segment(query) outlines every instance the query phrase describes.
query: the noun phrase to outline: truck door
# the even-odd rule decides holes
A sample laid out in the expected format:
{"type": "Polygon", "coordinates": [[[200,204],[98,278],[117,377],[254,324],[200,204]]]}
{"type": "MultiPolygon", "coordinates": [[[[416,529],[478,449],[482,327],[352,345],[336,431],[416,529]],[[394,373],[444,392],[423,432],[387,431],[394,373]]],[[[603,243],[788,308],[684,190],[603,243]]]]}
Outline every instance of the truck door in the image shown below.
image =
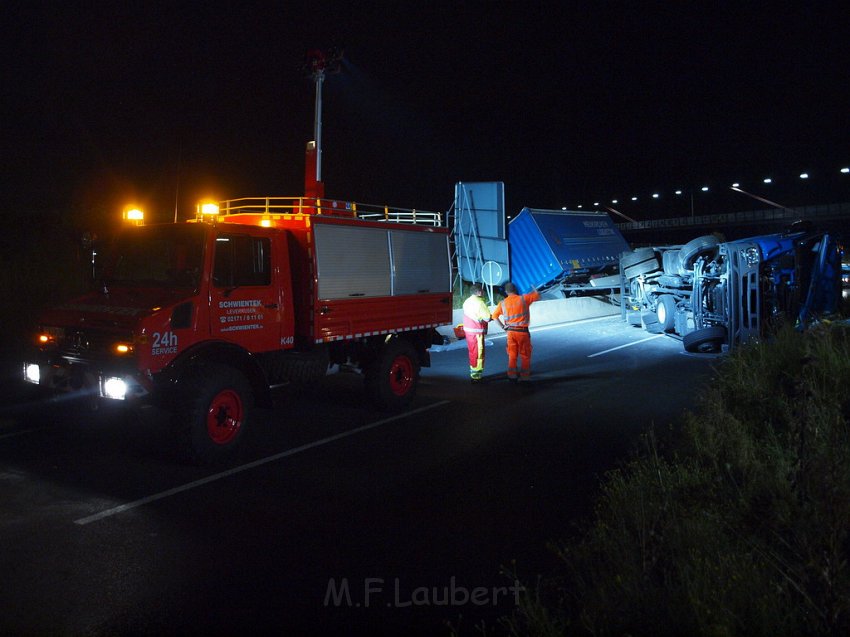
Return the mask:
{"type": "Polygon", "coordinates": [[[272,243],[269,237],[226,231],[216,236],[210,296],[210,329],[212,336],[235,342],[253,352],[267,351],[280,348],[281,316],[281,303],[280,292],[272,266],[272,243]]]}

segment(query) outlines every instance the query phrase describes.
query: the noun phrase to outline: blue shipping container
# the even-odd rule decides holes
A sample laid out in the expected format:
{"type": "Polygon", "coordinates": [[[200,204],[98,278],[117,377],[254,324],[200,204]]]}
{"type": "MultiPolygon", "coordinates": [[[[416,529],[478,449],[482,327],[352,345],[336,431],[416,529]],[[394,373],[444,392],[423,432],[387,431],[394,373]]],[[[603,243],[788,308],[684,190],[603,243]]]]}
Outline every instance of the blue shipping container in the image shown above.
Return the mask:
{"type": "Polygon", "coordinates": [[[567,279],[580,281],[590,279],[593,274],[613,271],[612,267],[618,265],[621,253],[631,249],[607,214],[564,211],[553,211],[524,208],[508,225],[508,241],[510,250],[511,280],[523,294],[534,288],[540,290],[550,287],[567,279]]]}

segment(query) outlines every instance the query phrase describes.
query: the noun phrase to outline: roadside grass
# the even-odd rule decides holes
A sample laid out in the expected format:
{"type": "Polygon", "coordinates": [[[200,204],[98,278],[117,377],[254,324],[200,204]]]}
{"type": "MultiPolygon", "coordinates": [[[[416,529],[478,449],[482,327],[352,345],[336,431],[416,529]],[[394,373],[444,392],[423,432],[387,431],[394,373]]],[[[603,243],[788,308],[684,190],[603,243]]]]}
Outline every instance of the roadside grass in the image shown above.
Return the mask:
{"type": "Polygon", "coordinates": [[[641,451],[620,469],[606,474],[592,520],[552,546],[560,575],[531,585],[515,612],[502,620],[502,627],[514,635],[822,635],[850,634],[850,400],[850,326],[825,323],[803,334],[786,327],[767,342],[742,347],[718,364],[716,377],[681,428],[649,433],[643,438],[641,451]]]}

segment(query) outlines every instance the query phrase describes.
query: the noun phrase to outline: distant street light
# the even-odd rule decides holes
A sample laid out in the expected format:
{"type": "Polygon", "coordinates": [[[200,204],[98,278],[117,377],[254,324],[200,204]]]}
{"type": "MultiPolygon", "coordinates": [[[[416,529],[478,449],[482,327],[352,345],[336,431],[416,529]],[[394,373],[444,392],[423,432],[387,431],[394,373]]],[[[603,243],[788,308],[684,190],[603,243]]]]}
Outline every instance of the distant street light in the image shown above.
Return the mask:
{"type": "MultiPolygon", "coordinates": [[[[694,194],[697,188],[692,188],[682,189],[680,188],[673,191],[676,196],[688,195],[690,200],[691,216],[694,217],[694,194]]],[[[740,189],[741,183],[736,181],[731,184],[731,189],[740,192],[765,203],[782,208],[785,207],[768,200],[762,199],[750,193],[744,191],[740,189]]],[[[807,180],[811,178],[810,172],[801,172],[797,176],[803,180],[807,180]]],[[[774,183],[773,177],[767,177],[762,180],[763,184],[769,185],[774,183]]],[[[850,166],[846,166],[839,169],[842,174],[850,174],[850,166]]],[[[704,193],[708,193],[711,189],[709,185],[704,185],[698,189],[704,193]]],[[[661,199],[661,192],[656,192],[649,195],[652,199],[661,199]]],[[[630,199],[633,202],[638,202],[639,196],[631,196],[630,199]]],[[[618,204],[619,199],[612,199],[611,204],[618,204]]],[[[599,202],[594,202],[593,206],[600,206],[599,202]]],[[[781,178],[780,183],[784,183],[781,178]]],[[[667,192],[665,187],[664,192],[667,192]]],[[[582,206],[577,207],[582,209],[582,206]]]]}

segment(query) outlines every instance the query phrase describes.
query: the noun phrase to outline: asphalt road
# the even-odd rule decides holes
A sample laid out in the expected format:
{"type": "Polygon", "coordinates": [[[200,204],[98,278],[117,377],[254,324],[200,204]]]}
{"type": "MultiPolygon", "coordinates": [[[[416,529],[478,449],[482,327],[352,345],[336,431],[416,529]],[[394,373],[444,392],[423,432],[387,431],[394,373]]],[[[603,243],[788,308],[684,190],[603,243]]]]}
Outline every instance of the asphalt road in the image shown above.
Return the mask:
{"type": "Polygon", "coordinates": [[[353,374],[335,375],[309,396],[279,390],[275,409],[257,410],[243,455],[227,469],[206,469],[179,464],[162,413],[78,417],[62,404],[36,408],[6,379],[0,429],[0,634],[124,635],[361,634],[449,634],[449,626],[469,636],[483,623],[493,635],[499,617],[510,613],[515,603],[513,570],[523,585],[558,568],[546,542],[561,538],[590,513],[600,476],[623,461],[648,427],[675,424],[711,374],[713,359],[686,354],[675,338],[650,335],[613,317],[533,329],[533,382],[515,386],[504,380],[504,336],[493,337],[487,351],[486,382],[472,387],[467,380],[466,348],[460,344],[432,353],[433,367],[424,370],[418,395],[410,411],[389,417],[364,405],[361,379],[353,374]]]}

